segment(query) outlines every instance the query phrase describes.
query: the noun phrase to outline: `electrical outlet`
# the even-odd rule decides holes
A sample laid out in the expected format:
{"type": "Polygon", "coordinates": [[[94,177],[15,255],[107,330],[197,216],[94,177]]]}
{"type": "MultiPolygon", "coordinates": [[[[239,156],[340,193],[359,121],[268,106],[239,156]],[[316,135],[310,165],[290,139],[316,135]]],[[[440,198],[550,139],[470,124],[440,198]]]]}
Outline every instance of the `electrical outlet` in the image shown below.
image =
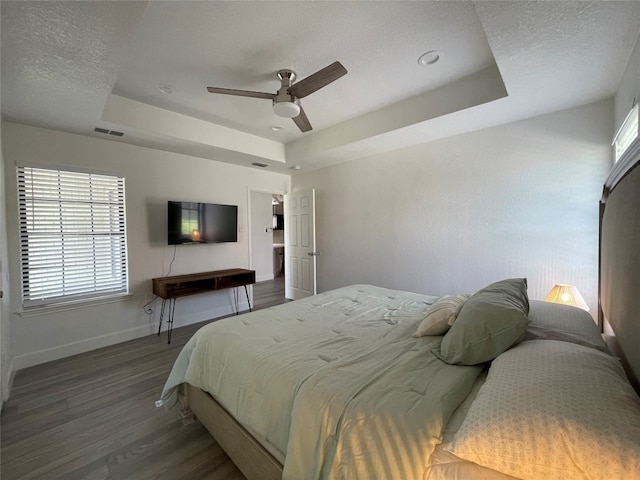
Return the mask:
{"type": "Polygon", "coordinates": [[[155,295],[151,292],[146,292],[144,300],[145,304],[144,304],[143,308],[146,314],[149,315],[153,314],[153,309],[151,305],[154,299],[155,299],[155,295]]]}

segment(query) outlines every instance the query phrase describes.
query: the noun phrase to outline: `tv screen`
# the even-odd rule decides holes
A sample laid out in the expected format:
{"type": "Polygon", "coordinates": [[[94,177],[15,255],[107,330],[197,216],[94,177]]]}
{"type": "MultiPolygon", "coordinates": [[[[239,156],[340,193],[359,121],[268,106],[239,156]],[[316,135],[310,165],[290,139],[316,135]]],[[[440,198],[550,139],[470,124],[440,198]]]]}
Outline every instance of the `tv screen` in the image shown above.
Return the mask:
{"type": "Polygon", "coordinates": [[[237,206],[216,204],[190,202],[168,201],[168,245],[233,242],[237,242],[237,206]]]}

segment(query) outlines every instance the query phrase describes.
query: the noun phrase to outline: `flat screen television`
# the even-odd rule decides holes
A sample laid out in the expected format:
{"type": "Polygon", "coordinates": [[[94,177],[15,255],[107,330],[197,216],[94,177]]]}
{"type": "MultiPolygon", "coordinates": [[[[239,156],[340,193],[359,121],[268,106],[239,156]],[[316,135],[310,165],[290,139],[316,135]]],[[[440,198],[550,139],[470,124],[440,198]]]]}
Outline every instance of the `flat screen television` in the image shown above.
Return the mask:
{"type": "Polygon", "coordinates": [[[237,213],[238,207],[234,205],[228,205],[190,202],[168,201],[168,245],[189,244],[199,244],[233,242],[237,242],[237,213]]]}

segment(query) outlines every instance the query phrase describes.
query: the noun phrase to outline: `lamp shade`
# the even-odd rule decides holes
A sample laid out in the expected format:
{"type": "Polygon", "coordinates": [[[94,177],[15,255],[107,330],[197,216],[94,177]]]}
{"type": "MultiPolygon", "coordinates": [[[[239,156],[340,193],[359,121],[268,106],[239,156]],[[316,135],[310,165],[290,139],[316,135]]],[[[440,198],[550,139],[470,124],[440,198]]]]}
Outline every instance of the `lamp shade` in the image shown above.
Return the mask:
{"type": "Polygon", "coordinates": [[[545,301],[564,304],[579,307],[589,312],[589,308],[585,301],[575,286],[564,284],[556,284],[546,297],[545,301]]]}

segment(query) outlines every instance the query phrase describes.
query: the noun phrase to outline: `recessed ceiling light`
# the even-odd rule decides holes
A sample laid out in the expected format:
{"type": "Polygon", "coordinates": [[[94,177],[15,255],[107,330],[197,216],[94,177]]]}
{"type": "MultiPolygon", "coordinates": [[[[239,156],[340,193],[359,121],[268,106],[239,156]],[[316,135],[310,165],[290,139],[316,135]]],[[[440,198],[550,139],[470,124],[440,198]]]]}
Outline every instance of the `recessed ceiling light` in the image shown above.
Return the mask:
{"type": "Polygon", "coordinates": [[[432,50],[427,52],[420,56],[418,60],[418,64],[424,66],[428,65],[432,65],[442,59],[443,55],[441,51],[436,50],[432,50]]]}
{"type": "Polygon", "coordinates": [[[174,90],[172,86],[165,84],[157,84],[153,86],[161,92],[165,94],[172,94],[174,90]]]}
{"type": "Polygon", "coordinates": [[[289,169],[296,170],[300,170],[301,168],[301,166],[299,165],[294,165],[290,167],[289,168],[289,169]]]}
{"type": "Polygon", "coordinates": [[[271,125],[269,128],[273,131],[282,131],[283,129],[283,127],[278,125],[271,125]]]}

